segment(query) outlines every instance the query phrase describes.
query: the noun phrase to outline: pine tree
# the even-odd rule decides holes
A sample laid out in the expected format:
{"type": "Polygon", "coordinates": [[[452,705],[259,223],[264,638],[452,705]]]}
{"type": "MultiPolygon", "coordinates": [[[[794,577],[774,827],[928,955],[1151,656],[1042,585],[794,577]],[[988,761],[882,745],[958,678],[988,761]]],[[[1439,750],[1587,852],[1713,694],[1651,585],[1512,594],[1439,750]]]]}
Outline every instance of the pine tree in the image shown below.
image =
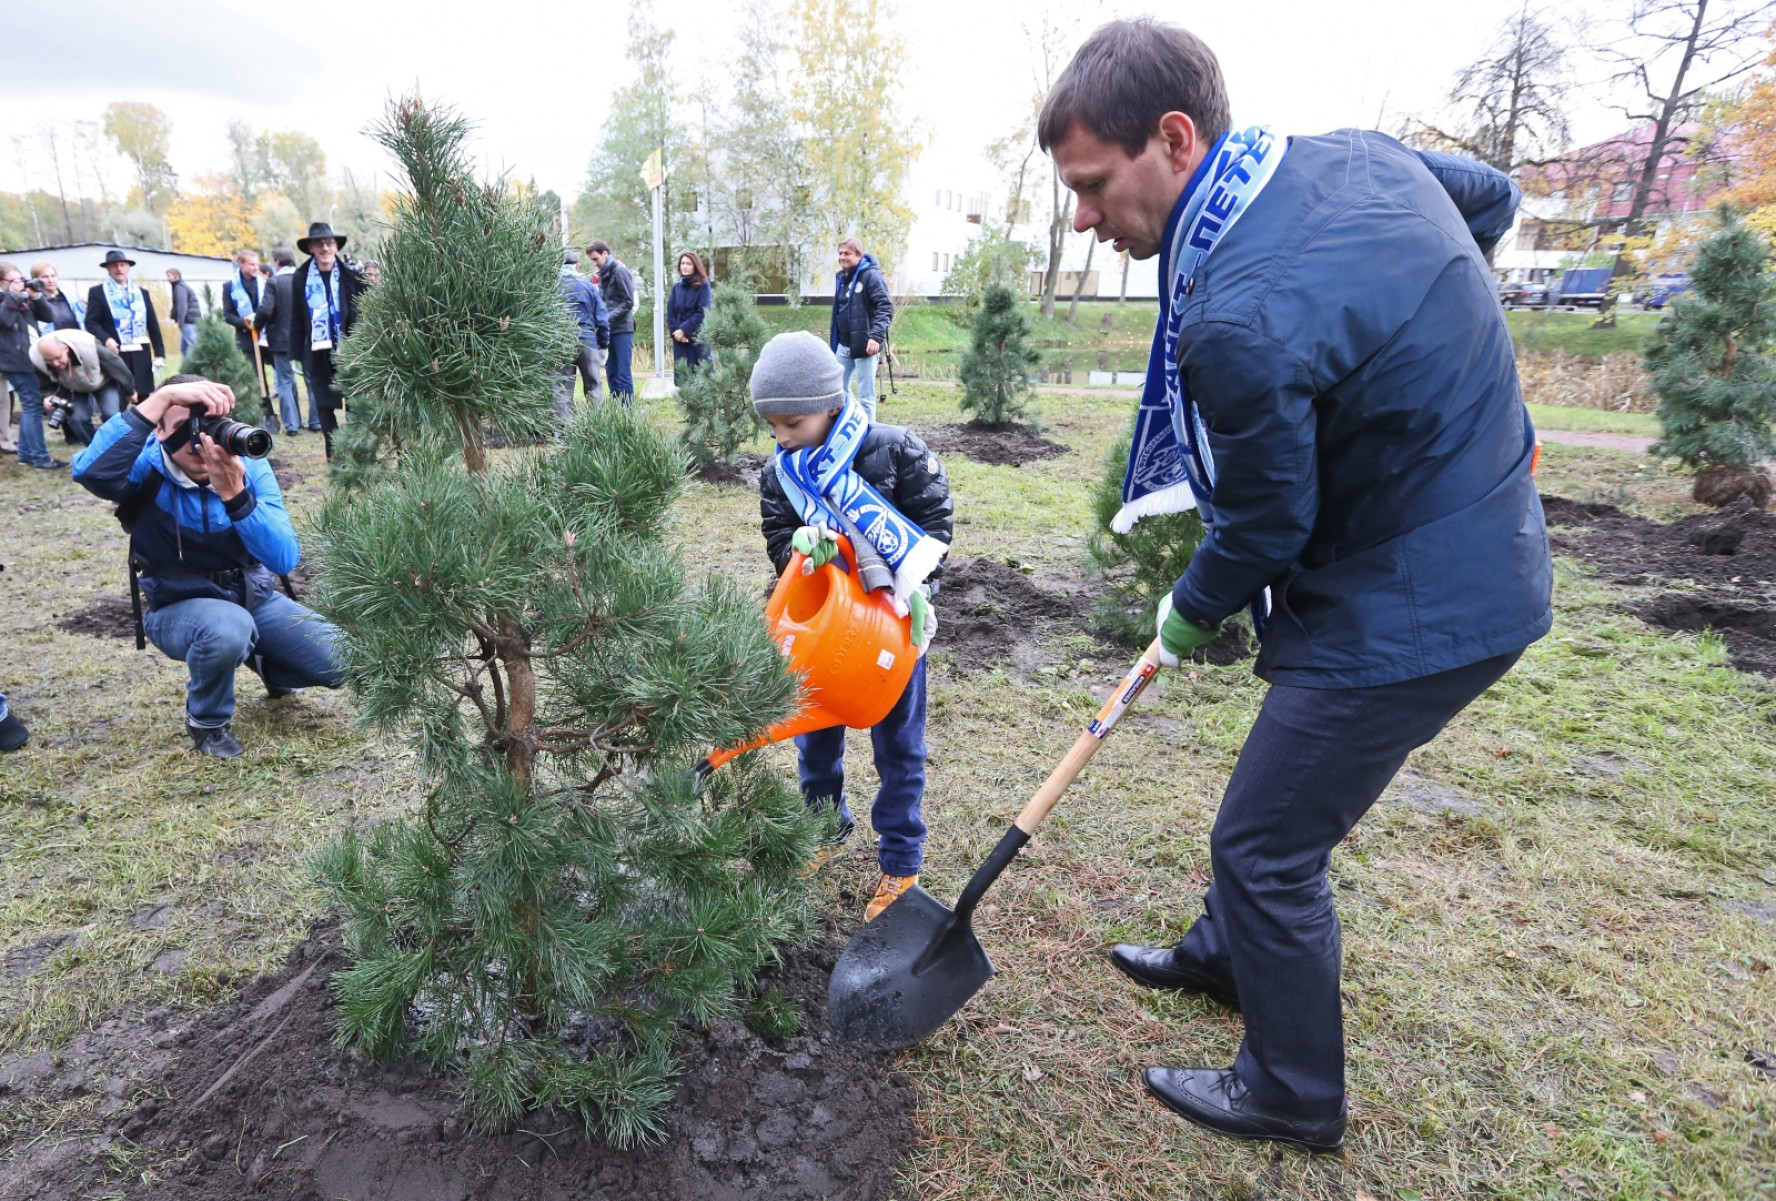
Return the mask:
{"type": "Polygon", "coordinates": [[[1776,358],[1771,357],[1776,332],[1776,279],[1770,272],[1770,245],[1732,210],[1722,206],[1720,230],[1701,246],[1690,274],[1692,289],[1674,301],[1671,314],[1660,324],[1644,356],[1656,395],[1663,436],[1650,448],[1653,454],[1674,458],[1698,473],[1692,493],[1698,502],[1720,507],[1744,495],[1761,507],[1771,496],[1771,480],[1759,461],[1776,455],[1776,358]]]}
{"type": "Polygon", "coordinates": [[[699,469],[734,463],[743,444],[758,435],[765,426],[752,407],[749,384],[752,366],[758,352],[771,333],[756,311],[754,294],[749,282],[730,280],[716,286],[713,305],[701,327],[701,336],[710,348],[711,360],[693,371],[677,396],[686,423],[680,440],[699,469]]]}
{"type": "Polygon", "coordinates": [[[1122,491],[1132,427],[1106,457],[1104,473],[1093,495],[1095,524],[1087,547],[1095,572],[1103,583],[1093,612],[1099,626],[1115,640],[1129,647],[1144,647],[1153,639],[1158,603],[1184,572],[1205,534],[1197,511],[1144,517],[1126,535],[1112,532],[1110,522],[1122,505],[1122,491]]]}
{"type": "Polygon", "coordinates": [[[262,387],[254,378],[253,364],[239,351],[234,330],[218,314],[212,313],[199,322],[196,339],[190,351],[181,360],[180,372],[197,375],[232,388],[238,407],[237,418],[259,405],[262,387]]]}
{"type": "Polygon", "coordinates": [[[977,423],[996,428],[1026,415],[1024,400],[1032,391],[1031,375],[1040,363],[1040,356],[1027,342],[1033,327],[1027,314],[1011,289],[999,283],[986,288],[972,330],[972,343],[959,364],[959,375],[965,389],[959,405],[965,413],[973,413],[977,423]]]}
{"type": "Polygon", "coordinates": [[[343,350],[343,382],[358,427],[351,470],[337,476],[318,522],[319,608],[340,627],[348,680],[365,725],[408,738],[417,752],[419,801],[413,813],[366,831],[349,831],[320,853],[318,871],[342,911],[350,965],[336,976],[343,1038],[380,1057],[410,1051],[462,1074],[462,1093],[485,1128],[507,1129],[535,1108],[576,1112],[592,1131],[622,1146],[661,1135],[677,1025],[741,1013],[756,970],[809,925],[809,883],[798,875],[821,834],[796,791],[746,756],[695,789],[687,769],[706,749],[743,742],[793,707],[796,692],[753,599],[719,578],[691,587],[667,539],[669,507],[684,478],[678,448],[621,405],[591,406],[551,449],[511,451],[492,463],[480,440],[487,419],[518,431],[551,426],[549,363],[564,361],[577,336],[557,283],[559,251],[539,205],[475,178],[461,119],[407,98],[374,133],[399,161],[409,190],[398,202],[383,277],[343,350]]]}

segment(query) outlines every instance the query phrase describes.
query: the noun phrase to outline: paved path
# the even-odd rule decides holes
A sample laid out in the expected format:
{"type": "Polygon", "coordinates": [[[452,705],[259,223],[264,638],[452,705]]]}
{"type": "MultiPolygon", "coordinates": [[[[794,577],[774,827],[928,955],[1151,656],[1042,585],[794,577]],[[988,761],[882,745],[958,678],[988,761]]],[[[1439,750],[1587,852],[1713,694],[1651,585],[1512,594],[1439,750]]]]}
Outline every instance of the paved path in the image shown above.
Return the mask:
{"type": "Polygon", "coordinates": [[[1547,429],[1537,427],[1537,436],[1545,442],[1617,450],[1645,454],[1654,439],[1637,435],[1617,433],[1547,429]]]}

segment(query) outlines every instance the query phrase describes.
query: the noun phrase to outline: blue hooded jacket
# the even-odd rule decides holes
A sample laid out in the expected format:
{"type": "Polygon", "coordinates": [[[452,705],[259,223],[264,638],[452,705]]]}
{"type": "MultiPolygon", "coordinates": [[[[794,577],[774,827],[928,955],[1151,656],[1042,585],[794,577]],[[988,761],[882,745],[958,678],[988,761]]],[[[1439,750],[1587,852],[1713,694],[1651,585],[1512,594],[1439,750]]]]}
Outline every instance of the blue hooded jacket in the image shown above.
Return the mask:
{"type": "Polygon", "coordinates": [[[1482,250],[1507,231],[1519,194],[1505,175],[1474,161],[1414,152],[1380,133],[1348,130],[1293,139],[1273,178],[1195,275],[1178,344],[1179,371],[1206,424],[1217,475],[1211,502],[1216,523],[1173,590],[1174,606],[1186,618],[1219,622],[1271,586],[1274,613],[1254,670],[1272,683],[1321,688],[1367,687],[1418,678],[1523,648],[1551,627],[1552,570],[1542,510],[1529,474],[1534,436],[1518,387],[1512,344],[1482,250]]]}
{"type": "Polygon", "coordinates": [[[190,599],[213,597],[255,608],[275,589],[275,576],[290,573],[300,561],[299,546],[273,470],[265,460],[243,459],[245,489],[227,503],[207,486],[176,483],[151,424],[133,408],[107,420],[72,461],[72,478],[98,497],[121,504],[134,498],[156,472],[160,480],[153,503],[145,507],[131,532],[131,553],[142,565],[141,585],[150,608],[190,599]],[[235,569],[243,571],[243,587],[228,589],[194,573],[219,573],[235,569]]]}
{"type": "Polygon", "coordinates": [[[894,306],[878,263],[872,255],[864,254],[856,267],[849,272],[840,272],[835,278],[834,305],[830,328],[829,344],[835,352],[843,347],[859,358],[867,356],[867,344],[870,339],[885,344],[894,312],[894,306]]]}

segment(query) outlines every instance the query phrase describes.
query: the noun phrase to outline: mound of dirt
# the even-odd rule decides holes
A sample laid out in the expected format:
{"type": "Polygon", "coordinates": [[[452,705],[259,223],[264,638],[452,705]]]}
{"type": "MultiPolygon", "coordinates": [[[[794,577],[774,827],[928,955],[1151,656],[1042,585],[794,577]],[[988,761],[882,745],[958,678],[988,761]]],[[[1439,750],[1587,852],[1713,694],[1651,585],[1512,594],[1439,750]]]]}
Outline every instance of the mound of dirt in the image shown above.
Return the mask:
{"type": "Polygon", "coordinates": [[[919,432],[928,447],[941,455],[956,454],[987,465],[1020,466],[1028,462],[1051,458],[1070,453],[1070,447],[1042,437],[1029,426],[1017,423],[1007,423],[995,426],[972,421],[964,424],[947,424],[919,432]]]}
{"type": "Polygon", "coordinates": [[[306,481],[304,474],[291,470],[286,463],[276,458],[269,458],[268,463],[272,468],[280,490],[286,493],[306,481]]]}
{"type": "MultiPolygon", "coordinates": [[[[836,937],[791,956],[764,981],[781,987],[803,1012],[803,1034],[782,1040],[763,1039],[735,1020],[682,1036],[683,1070],[662,1145],[625,1152],[589,1140],[577,1118],[537,1113],[511,1134],[489,1135],[476,1132],[450,1096],[450,1083],[415,1061],[377,1064],[331,1043],[336,1021],[327,976],[341,964],[337,931],[322,927],[297,949],[283,972],[245,988],[238,1001],[211,1012],[155,1046],[182,1047],[149,1083],[147,1100],[114,1115],[111,1132],[84,1144],[94,1152],[128,1139],[149,1151],[131,1159],[131,1201],[233,1201],[253,1195],[302,1199],[469,1201],[475,1199],[686,1201],[750,1198],[826,1198],[870,1201],[890,1195],[898,1161],[914,1143],[912,1088],[903,1073],[887,1075],[882,1057],[851,1049],[832,1038],[824,1016],[826,982],[839,947],[836,937]]],[[[83,1154],[39,1165],[29,1196],[83,1196],[103,1180],[96,1158],[83,1154]]]]}
{"type": "Polygon", "coordinates": [[[1092,601],[1082,587],[1053,589],[1040,586],[1025,572],[998,559],[971,558],[952,560],[946,565],[937,602],[940,624],[934,647],[949,650],[962,670],[1016,663],[1016,650],[1038,634],[1056,632],[1080,632],[1086,630],[1092,601]]]}
{"type": "Polygon", "coordinates": [[[1577,531],[1552,535],[1554,550],[1592,563],[1606,580],[1637,586],[1650,578],[1691,580],[1703,585],[1742,585],[1776,582],[1776,513],[1760,509],[1743,499],[1718,512],[1693,515],[1667,525],[1623,513],[1618,507],[1605,504],[1585,504],[1551,496],[1542,499],[1549,525],[1577,531]]]}
{"type": "Polygon", "coordinates": [[[134,611],[129,596],[98,595],[81,608],[57,619],[53,624],[67,632],[95,637],[133,641],[136,633],[134,611]]]}
{"type": "Polygon", "coordinates": [[[1628,610],[1653,625],[1677,631],[1714,630],[1726,644],[1732,665],[1739,670],[1776,678],[1776,606],[1727,602],[1695,594],[1666,593],[1645,604],[1627,606],[1628,610]]]}
{"type": "Polygon", "coordinates": [[[758,487],[762,470],[770,460],[770,456],[759,454],[746,453],[740,455],[734,464],[710,463],[698,469],[694,474],[695,478],[706,483],[721,485],[736,485],[751,489],[758,487]]]}

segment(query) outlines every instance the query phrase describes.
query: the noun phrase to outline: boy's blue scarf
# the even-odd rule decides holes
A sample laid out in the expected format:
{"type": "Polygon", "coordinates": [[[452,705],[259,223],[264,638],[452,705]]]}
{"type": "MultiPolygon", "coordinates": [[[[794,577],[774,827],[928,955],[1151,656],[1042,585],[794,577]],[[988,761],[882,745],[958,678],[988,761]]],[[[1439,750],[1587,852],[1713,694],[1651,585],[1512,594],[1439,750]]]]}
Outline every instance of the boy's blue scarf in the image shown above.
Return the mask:
{"type": "Polygon", "coordinates": [[[254,318],[257,306],[247,289],[238,265],[231,278],[230,289],[234,302],[237,316],[250,323],[254,318]]]}
{"type": "Polygon", "coordinates": [[[840,513],[862,532],[894,571],[896,604],[904,606],[908,598],[938,566],[948,548],[905,517],[851,466],[871,425],[867,413],[855,399],[847,399],[823,445],[787,452],[778,450],[773,464],[790,503],[809,524],[819,523],[841,532],[844,527],[835,514],[840,513]]]}
{"type": "Polygon", "coordinates": [[[310,347],[329,342],[333,351],[338,349],[341,318],[337,296],[340,288],[340,266],[336,263],[332,273],[322,272],[311,259],[305,281],[305,298],[311,314],[310,347]],[[326,277],[330,274],[335,277],[331,287],[327,286],[326,277]]]}
{"type": "Polygon", "coordinates": [[[148,335],[145,301],[140,287],[131,280],[120,286],[114,279],[107,277],[103,284],[104,292],[117,332],[117,338],[120,348],[126,349],[147,339],[148,335]]]}
{"type": "Polygon", "coordinates": [[[1111,523],[1113,531],[1126,534],[1141,517],[1185,511],[1198,505],[1209,524],[1214,471],[1205,425],[1185,390],[1178,365],[1177,350],[1186,305],[1196,271],[1267,183],[1286,152],[1287,142],[1265,126],[1227,133],[1209,153],[1169,218],[1163,242],[1159,315],[1122,491],[1123,505],[1111,523]]]}

